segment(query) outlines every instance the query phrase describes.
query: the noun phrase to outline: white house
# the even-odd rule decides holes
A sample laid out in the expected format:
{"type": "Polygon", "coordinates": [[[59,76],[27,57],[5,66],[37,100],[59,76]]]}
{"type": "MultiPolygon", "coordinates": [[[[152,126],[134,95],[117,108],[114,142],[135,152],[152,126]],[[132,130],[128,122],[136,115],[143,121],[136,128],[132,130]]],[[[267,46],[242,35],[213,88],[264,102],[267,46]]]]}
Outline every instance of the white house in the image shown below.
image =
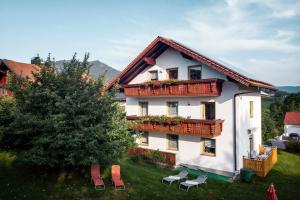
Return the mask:
{"type": "Polygon", "coordinates": [[[242,158],[249,155],[249,152],[257,151],[261,142],[261,89],[274,89],[272,85],[250,78],[233,69],[203,55],[173,40],[159,36],[148,46],[110,83],[109,88],[118,81],[126,96],[126,114],[128,120],[139,120],[137,125],[133,128],[139,134],[136,141],[140,149],[147,149],[158,150],[164,153],[172,164],[177,165],[184,164],[221,173],[233,173],[243,167],[242,158]],[[148,116],[168,116],[161,118],[148,116]],[[173,118],[178,115],[182,118],[173,118]]]}
{"type": "Polygon", "coordinates": [[[292,133],[297,133],[300,137],[300,112],[288,112],[285,114],[284,123],[284,134],[285,136],[289,136],[292,133]]]}

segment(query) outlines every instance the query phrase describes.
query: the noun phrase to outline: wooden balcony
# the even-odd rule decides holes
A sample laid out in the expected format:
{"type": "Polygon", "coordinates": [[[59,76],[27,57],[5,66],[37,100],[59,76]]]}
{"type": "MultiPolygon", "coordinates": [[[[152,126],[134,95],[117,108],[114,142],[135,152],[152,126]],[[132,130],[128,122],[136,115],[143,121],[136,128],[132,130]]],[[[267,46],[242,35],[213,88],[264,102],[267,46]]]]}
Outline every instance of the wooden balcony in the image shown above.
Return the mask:
{"type": "MultiPolygon", "coordinates": [[[[158,152],[162,153],[164,156],[163,163],[168,165],[172,166],[176,165],[176,155],[177,154],[168,152],[160,151],[158,152]]],[[[137,148],[130,148],[128,151],[128,155],[139,154],[139,155],[143,155],[148,152],[150,152],[157,151],[157,150],[148,149],[139,147],[135,147],[137,148]]]]}
{"type": "Polygon", "coordinates": [[[174,120],[174,123],[172,123],[172,118],[170,117],[169,123],[162,122],[158,120],[153,120],[149,121],[145,120],[144,121],[142,117],[134,116],[127,116],[127,120],[130,121],[135,121],[138,123],[133,123],[132,127],[129,127],[133,130],[142,131],[147,131],[163,133],[168,133],[186,135],[198,136],[210,138],[220,135],[221,135],[222,129],[223,120],[206,120],[190,119],[186,119],[174,120]]]}
{"type": "Polygon", "coordinates": [[[243,160],[243,168],[249,168],[253,170],[254,170],[255,174],[260,177],[266,177],[269,172],[277,161],[277,147],[272,147],[271,151],[267,158],[263,160],[255,159],[251,159],[244,157],[243,160]]]}
{"type": "Polygon", "coordinates": [[[175,81],[173,83],[171,80],[165,81],[154,81],[150,83],[152,84],[147,83],[143,84],[138,84],[122,85],[123,89],[124,87],[125,96],[140,97],[148,97],[148,96],[152,97],[175,96],[221,96],[222,86],[223,80],[217,79],[204,79],[202,80],[175,81]]]}

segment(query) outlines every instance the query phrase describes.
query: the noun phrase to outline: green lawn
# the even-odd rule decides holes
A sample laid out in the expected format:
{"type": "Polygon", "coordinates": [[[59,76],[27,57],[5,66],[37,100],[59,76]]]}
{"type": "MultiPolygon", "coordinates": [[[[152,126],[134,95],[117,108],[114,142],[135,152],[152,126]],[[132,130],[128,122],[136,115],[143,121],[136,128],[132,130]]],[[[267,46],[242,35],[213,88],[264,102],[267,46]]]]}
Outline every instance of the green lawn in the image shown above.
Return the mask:
{"type": "Polygon", "coordinates": [[[284,152],[279,152],[278,158],[278,162],[268,176],[263,180],[255,179],[255,182],[250,184],[237,182],[235,183],[230,183],[209,179],[207,184],[200,186],[199,189],[192,189],[188,192],[179,190],[177,184],[169,186],[160,183],[162,177],[174,173],[169,169],[157,167],[147,164],[137,164],[126,158],[120,161],[123,178],[127,187],[125,191],[115,191],[109,181],[109,168],[102,172],[104,176],[107,189],[106,191],[98,191],[94,190],[89,181],[88,169],[84,169],[81,173],[75,173],[51,172],[44,169],[32,168],[27,167],[19,163],[16,157],[6,152],[0,152],[0,199],[83,199],[162,199],[166,200],[183,199],[202,199],[208,195],[213,199],[264,199],[266,191],[270,183],[274,183],[279,200],[287,199],[291,200],[300,198],[300,156],[284,152]]]}

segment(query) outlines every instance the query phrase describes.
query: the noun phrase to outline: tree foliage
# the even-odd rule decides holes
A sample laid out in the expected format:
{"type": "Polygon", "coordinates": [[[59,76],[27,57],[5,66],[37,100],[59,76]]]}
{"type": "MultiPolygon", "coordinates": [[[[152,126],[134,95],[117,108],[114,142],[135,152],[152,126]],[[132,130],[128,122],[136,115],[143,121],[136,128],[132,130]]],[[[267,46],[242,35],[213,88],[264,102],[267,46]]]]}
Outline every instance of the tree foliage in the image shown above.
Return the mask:
{"type": "MultiPolygon", "coordinates": [[[[9,87],[15,93],[15,107],[12,106],[11,113],[12,121],[5,123],[6,128],[1,131],[2,138],[0,142],[1,147],[20,152],[26,161],[38,165],[42,165],[51,167],[58,166],[68,166],[89,165],[93,163],[110,164],[120,157],[123,152],[132,144],[132,140],[129,134],[125,122],[124,113],[119,107],[114,97],[117,89],[113,88],[110,92],[105,91],[104,80],[102,75],[98,80],[92,80],[88,74],[89,66],[87,54],[82,62],[76,59],[76,55],[68,62],[64,62],[64,67],[59,71],[55,70],[54,63],[50,60],[50,54],[42,66],[39,73],[34,74],[34,81],[17,77],[13,78],[9,87]]],[[[3,126],[1,118],[1,128],[3,126]]]]}

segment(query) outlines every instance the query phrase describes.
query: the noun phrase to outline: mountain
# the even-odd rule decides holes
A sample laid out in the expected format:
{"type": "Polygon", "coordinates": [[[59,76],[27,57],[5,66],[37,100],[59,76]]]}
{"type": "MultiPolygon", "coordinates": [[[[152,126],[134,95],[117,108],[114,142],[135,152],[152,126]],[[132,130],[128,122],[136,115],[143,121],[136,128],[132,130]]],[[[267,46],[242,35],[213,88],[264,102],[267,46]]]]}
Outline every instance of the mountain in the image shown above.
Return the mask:
{"type": "Polygon", "coordinates": [[[300,86],[277,86],[276,88],[279,90],[289,93],[296,93],[300,92],[300,86]]]}
{"type": "MultiPolygon", "coordinates": [[[[119,74],[119,71],[97,60],[90,62],[91,66],[90,70],[90,74],[93,78],[97,79],[101,73],[102,74],[105,73],[105,78],[107,82],[109,82],[119,74]]],[[[56,61],[55,64],[56,67],[59,71],[63,66],[64,60],[59,60],[61,61],[56,61]]]]}

